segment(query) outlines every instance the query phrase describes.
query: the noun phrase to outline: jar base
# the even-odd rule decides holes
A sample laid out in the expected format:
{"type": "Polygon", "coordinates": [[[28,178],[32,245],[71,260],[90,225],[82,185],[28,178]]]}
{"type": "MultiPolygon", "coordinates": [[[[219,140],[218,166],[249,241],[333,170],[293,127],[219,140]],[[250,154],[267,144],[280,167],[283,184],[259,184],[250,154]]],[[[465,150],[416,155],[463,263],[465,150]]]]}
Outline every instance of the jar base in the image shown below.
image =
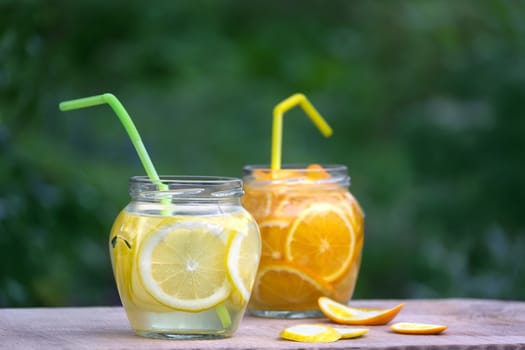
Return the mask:
{"type": "Polygon", "coordinates": [[[223,333],[205,333],[201,334],[197,333],[180,333],[162,332],[140,331],[135,331],[136,334],[146,338],[150,338],[168,340],[201,340],[218,339],[227,338],[231,336],[223,333]]]}
{"type": "Polygon", "coordinates": [[[291,319],[316,318],[323,317],[322,311],[318,310],[296,311],[270,310],[249,310],[248,313],[253,316],[260,317],[268,318],[291,319]]]}

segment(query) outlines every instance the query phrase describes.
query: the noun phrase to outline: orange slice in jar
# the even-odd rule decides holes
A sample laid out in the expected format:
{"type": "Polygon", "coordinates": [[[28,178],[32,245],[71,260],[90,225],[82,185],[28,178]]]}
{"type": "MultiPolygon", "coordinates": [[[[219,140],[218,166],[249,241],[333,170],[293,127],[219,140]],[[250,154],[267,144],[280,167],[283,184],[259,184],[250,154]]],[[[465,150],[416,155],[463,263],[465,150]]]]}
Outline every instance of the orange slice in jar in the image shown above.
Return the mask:
{"type": "Polygon", "coordinates": [[[296,191],[291,193],[282,195],[280,198],[281,199],[276,205],[275,211],[275,215],[282,217],[294,218],[295,217],[310,204],[316,201],[317,197],[310,192],[306,191],[296,191]]]}
{"type": "Polygon", "coordinates": [[[293,223],[285,243],[285,256],[287,260],[304,267],[311,272],[329,282],[336,280],[344,274],[349,269],[354,252],[356,237],[352,226],[347,216],[339,206],[327,203],[316,203],[311,205],[302,212],[293,223]]]}
{"type": "Polygon", "coordinates": [[[265,264],[260,266],[254,288],[253,297],[255,302],[261,306],[267,308],[271,308],[275,310],[291,310],[318,309],[316,301],[320,296],[332,294],[332,287],[325,282],[316,280],[316,278],[306,271],[300,268],[281,263],[274,264],[265,264]]]}
{"type": "Polygon", "coordinates": [[[255,169],[253,172],[254,179],[258,181],[262,181],[281,180],[295,178],[301,175],[296,170],[290,169],[275,169],[277,170],[269,169],[255,169]]]}
{"type": "Polygon", "coordinates": [[[300,212],[313,203],[329,203],[339,207],[346,213],[353,223],[356,212],[352,209],[352,203],[346,195],[348,192],[342,189],[318,190],[306,187],[304,190],[300,190],[294,189],[294,191],[290,193],[285,193],[278,198],[281,200],[275,201],[275,208],[274,212],[276,216],[293,217],[298,216],[300,212]]]}
{"type": "Polygon", "coordinates": [[[244,208],[250,212],[256,220],[261,220],[267,217],[271,214],[272,204],[272,196],[271,192],[261,189],[251,189],[248,187],[244,187],[245,195],[241,199],[242,204],[244,208]]]}
{"type": "Polygon", "coordinates": [[[344,200],[344,204],[349,214],[354,228],[356,232],[362,231],[364,227],[364,213],[360,205],[353,195],[346,191],[342,193],[344,200]]]}
{"type": "Polygon", "coordinates": [[[269,220],[262,221],[259,226],[262,242],[262,252],[261,256],[262,262],[275,260],[284,261],[284,241],[288,232],[290,224],[289,220],[281,219],[267,219],[269,220]]]}
{"type": "Polygon", "coordinates": [[[337,302],[327,297],[320,297],[318,301],[319,306],[324,315],[331,320],[339,324],[354,325],[384,325],[393,319],[399,312],[403,308],[403,303],[389,309],[375,308],[363,308],[351,307],[337,302]]]}
{"type": "Polygon", "coordinates": [[[260,181],[271,180],[271,169],[254,169],[252,173],[254,177],[254,179],[260,181]]]}
{"type": "Polygon", "coordinates": [[[317,164],[311,164],[307,166],[307,170],[306,172],[308,180],[315,181],[320,180],[327,179],[331,177],[330,175],[321,165],[317,164]]]}
{"type": "Polygon", "coordinates": [[[401,322],[399,323],[395,323],[389,327],[395,332],[405,334],[419,334],[423,335],[438,334],[449,328],[445,325],[440,325],[420,323],[415,323],[401,322]]]}

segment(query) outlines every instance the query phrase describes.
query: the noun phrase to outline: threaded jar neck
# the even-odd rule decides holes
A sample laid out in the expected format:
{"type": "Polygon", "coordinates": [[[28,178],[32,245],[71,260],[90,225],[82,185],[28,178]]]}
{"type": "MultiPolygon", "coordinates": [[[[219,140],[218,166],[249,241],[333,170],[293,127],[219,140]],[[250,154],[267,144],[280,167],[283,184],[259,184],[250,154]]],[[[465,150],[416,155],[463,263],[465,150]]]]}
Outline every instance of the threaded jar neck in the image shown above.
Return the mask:
{"type": "Polygon", "coordinates": [[[333,164],[324,164],[314,167],[304,164],[284,164],[280,170],[272,170],[268,164],[262,165],[248,165],[243,168],[243,181],[246,183],[261,185],[296,185],[333,185],[339,187],[350,187],[350,177],[348,174],[347,167],[343,165],[333,164]]]}
{"type": "Polygon", "coordinates": [[[132,199],[139,201],[155,202],[168,201],[172,202],[183,201],[199,201],[208,202],[230,200],[234,199],[237,200],[243,195],[242,182],[240,179],[229,177],[199,176],[160,176],[160,182],[166,187],[159,190],[159,183],[152,181],[148,176],[135,176],[130,178],[129,185],[129,193],[132,199]]]}

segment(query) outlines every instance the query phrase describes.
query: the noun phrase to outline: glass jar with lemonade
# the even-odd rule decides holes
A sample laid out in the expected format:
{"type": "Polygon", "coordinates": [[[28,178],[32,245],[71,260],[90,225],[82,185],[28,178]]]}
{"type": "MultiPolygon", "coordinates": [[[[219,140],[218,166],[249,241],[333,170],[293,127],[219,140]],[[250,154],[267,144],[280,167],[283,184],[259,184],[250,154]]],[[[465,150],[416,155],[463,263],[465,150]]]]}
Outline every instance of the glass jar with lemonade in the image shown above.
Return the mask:
{"type": "Polygon", "coordinates": [[[131,177],[129,191],[132,200],[121,212],[116,219],[110,234],[110,252],[113,269],[119,293],[129,321],[136,333],[148,337],[181,339],[194,338],[218,338],[231,336],[238,326],[249,300],[260,256],[260,235],[254,219],[239,203],[243,193],[241,179],[216,177],[172,177],[161,177],[162,190],[147,177],[131,177]]]}
{"type": "Polygon", "coordinates": [[[262,241],[262,255],[249,307],[249,313],[266,317],[289,318],[315,317],[320,315],[317,299],[321,296],[326,296],[346,304],[352,296],[360,265],[364,236],[364,222],[363,213],[357,201],[348,190],[350,182],[346,167],[341,165],[286,165],[277,170],[272,170],[268,166],[250,165],[243,168],[245,195],[242,200],[243,205],[255,218],[259,225],[262,241]]]}

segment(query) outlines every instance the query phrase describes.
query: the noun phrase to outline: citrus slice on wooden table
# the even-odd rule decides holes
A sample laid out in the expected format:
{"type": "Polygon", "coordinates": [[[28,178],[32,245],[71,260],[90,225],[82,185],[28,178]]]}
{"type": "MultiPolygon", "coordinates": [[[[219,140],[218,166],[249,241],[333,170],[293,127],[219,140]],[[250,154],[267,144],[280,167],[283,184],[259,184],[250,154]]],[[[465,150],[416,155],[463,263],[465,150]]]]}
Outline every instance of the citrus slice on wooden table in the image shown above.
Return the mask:
{"type": "Polygon", "coordinates": [[[359,337],[364,335],[368,333],[369,329],[367,328],[360,328],[340,327],[331,327],[334,329],[341,335],[341,339],[350,339],[359,337]]]}
{"type": "Polygon", "coordinates": [[[327,297],[320,297],[318,300],[319,307],[325,316],[334,322],[341,324],[356,325],[384,325],[393,319],[403,307],[403,303],[389,309],[375,308],[363,308],[351,307],[337,302],[327,297]]]}
{"type": "Polygon", "coordinates": [[[442,332],[448,328],[447,326],[443,325],[430,324],[420,323],[415,323],[402,322],[396,323],[389,327],[395,332],[405,334],[416,334],[425,335],[438,334],[442,332]]]}
{"type": "Polygon", "coordinates": [[[356,237],[351,224],[344,212],[336,205],[325,203],[317,203],[311,205],[300,214],[294,222],[286,240],[285,253],[286,259],[306,268],[313,273],[328,282],[332,282],[344,274],[348,269],[352,261],[356,237]]]}
{"type": "Polygon", "coordinates": [[[279,335],[284,339],[291,340],[301,342],[310,342],[314,343],[329,342],[333,342],[341,339],[341,334],[331,327],[323,325],[317,324],[304,324],[285,328],[279,335]]]}
{"type": "Polygon", "coordinates": [[[228,254],[225,233],[221,226],[207,223],[203,220],[190,220],[176,222],[160,227],[149,235],[144,241],[138,254],[138,269],[143,284],[148,293],[159,302],[167,306],[184,311],[202,311],[215,306],[224,301],[229,295],[231,288],[227,276],[226,263],[228,254]]]}

